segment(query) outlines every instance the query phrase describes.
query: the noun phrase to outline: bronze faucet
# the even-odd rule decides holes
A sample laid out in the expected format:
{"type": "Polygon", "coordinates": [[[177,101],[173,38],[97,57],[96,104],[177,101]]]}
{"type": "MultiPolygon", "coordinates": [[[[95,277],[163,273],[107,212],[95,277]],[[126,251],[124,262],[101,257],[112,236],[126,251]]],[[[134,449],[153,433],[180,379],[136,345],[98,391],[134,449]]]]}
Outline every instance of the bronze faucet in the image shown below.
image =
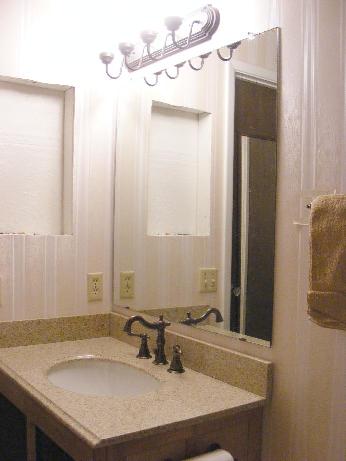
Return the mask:
{"type": "Polygon", "coordinates": [[[223,318],[219,309],[215,308],[209,308],[201,317],[197,318],[192,317],[191,312],[187,312],[187,315],[186,319],[180,321],[180,323],[187,325],[195,325],[205,320],[209,317],[210,314],[215,314],[216,320],[218,323],[223,321],[223,318]]]}
{"type": "Polygon", "coordinates": [[[167,364],[168,362],[165,353],[165,328],[171,325],[171,323],[164,320],[162,315],[159,316],[159,320],[154,322],[149,322],[139,315],[134,315],[127,320],[124,326],[123,331],[130,335],[130,336],[134,335],[131,330],[132,324],[137,321],[145,327],[153,330],[157,330],[157,341],[156,339],[157,348],[154,350],[155,356],[154,364],[167,364]]]}

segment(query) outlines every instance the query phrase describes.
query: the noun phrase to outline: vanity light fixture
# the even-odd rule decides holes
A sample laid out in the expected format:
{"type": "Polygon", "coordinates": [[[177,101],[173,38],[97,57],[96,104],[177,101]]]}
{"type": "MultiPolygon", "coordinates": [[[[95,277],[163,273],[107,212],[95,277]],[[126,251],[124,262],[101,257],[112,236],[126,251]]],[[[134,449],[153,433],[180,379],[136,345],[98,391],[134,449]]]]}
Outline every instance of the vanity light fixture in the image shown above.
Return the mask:
{"type": "MultiPolygon", "coordinates": [[[[108,77],[115,80],[120,78],[123,72],[125,66],[130,73],[136,71],[162,60],[175,54],[193,47],[211,39],[218,28],[220,21],[220,15],[218,10],[209,4],[187,16],[186,20],[179,16],[169,16],[164,21],[166,30],[160,42],[160,34],[153,30],[145,30],[140,33],[140,37],[142,42],[139,46],[129,42],[121,42],[118,46],[120,52],[123,57],[118,72],[112,74],[109,68],[114,59],[114,54],[109,52],[103,52],[98,55],[105,66],[105,70],[108,77]],[[159,46],[155,45],[158,41],[162,44],[159,46]]],[[[158,83],[159,78],[163,73],[170,79],[177,79],[181,68],[187,63],[184,61],[174,65],[175,69],[174,73],[171,73],[166,69],[154,72],[152,80],[144,77],[145,84],[152,87],[158,83]]],[[[202,69],[206,60],[212,52],[208,52],[199,56],[199,57],[188,60],[188,64],[191,69],[197,71],[202,69]],[[199,59],[198,64],[195,59],[199,59]]],[[[230,61],[233,55],[233,51],[241,44],[241,40],[227,46],[228,50],[227,56],[220,52],[222,51],[217,49],[217,56],[223,61],[230,61]]],[[[249,39],[252,39],[255,34],[249,34],[249,39]]]]}
{"type": "MultiPolygon", "coordinates": [[[[114,54],[109,52],[102,52],[99,57],[105,66],[106,73],[110,79],[118,79],[122,74],[125,66],[129,72],[136,71],[161,60],[200,44],[211,39],[213,35],[218,28],[220,20],[220,15],[218,10],[209,4],[189,15],[186,21],[180,16],[170,16],[165,19],[165,23],[166,31],[161,39],[161,45],[157,47],[156,43],[160,41],[160,34],[152,30],[143,30],[140,35],[142,43],[139,47],[132,43],[126,42],[119,43],[118,47],[120,52],[123,57],[118,71],[114,74],[111,73],[109,68],[114,58],[114,54]]],[[[184,62],[176,65],[176,72],[172,75],[165,70],[166,75],[173,80],[178,77],[180,68],[186,63],[184,62]]],[[[190,67],[197,71],[203,66],[204,60],[210,53],[201,56],[201,65],[197,68],[189,61],[190,67]]],[[[146,82],[150,87],[155,85],[161,72],[156,72],[154,82],[150,82],[145,79],[146,82]]]]}

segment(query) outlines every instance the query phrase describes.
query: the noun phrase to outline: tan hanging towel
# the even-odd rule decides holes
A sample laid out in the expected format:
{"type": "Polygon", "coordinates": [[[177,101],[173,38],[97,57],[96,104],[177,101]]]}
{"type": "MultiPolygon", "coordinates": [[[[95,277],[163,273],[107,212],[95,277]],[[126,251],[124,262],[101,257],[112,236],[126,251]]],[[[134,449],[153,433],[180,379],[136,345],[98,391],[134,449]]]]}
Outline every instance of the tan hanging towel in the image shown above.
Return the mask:
{"type": "Polygon", "coordinates": [[[323,327],[337,329],[346,330],[346,195],[327,195],[320,196],[312,202],[310,224],[310,278],[308,296],[308,313],[312,321],[323,327]]]}

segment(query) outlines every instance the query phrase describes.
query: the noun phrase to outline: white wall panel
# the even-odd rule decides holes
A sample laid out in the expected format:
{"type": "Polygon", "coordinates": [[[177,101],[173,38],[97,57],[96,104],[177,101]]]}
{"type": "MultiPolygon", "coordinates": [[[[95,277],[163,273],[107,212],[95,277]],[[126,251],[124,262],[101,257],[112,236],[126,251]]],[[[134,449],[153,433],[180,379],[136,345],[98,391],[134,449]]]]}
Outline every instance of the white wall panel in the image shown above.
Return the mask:
{"type": "Polygon", "coordinates": [[[308,284],[309,254],[308,228],[303,226],[294,226],[292,221],[307,222],[309,214],[305,206],[308,201],[307,195],[336,190],[340,193],[345,193],[345,105],[345,5],[343,0],[296,0],[288,2],[282,0],[276,3],[278,23],[282,28],[282,80],[280,101],[278,199],[274,322],[272,350],[260,351],[256,346],[229,344],[244,352],[261,356],[274,361],[274,388],[272,401],[266,412],[264,432],[263,461],[314,461],[321,459],[332,461],[343,461],[346,453],[345,439],[346,425],[344,407],[346,399],[346,332],[324,329],[309,321],[307,314],[306,293],[308,284]]]}
{"type": "Polygon", "coordinates": [[[36,319],[45,317],[45,236],[26,236],[25,241],[24,256],[25,254],[23,271],[24,273],[24,297],[25,301],[26,315],[30,318],[36,319]]]}
{"type": "Polygon", "coordinates": [[[70,236],[64,236],[62,237],[55,237],[54,248],[55,266],[54,270],[55,274],[54,301],[55,311],[55,315],[67,315],[75,313],[76,297],[76,268],[75,266],[76,254],[75,250],[76,242],[74,238],[70,236]]]}
{"type": "Polygon", "coordinates": [[[0,74],[50,83],[73,85],[76,89],[76,100],[74,146],[74,175],[73,236],[55,236],[31,237],[22,235],[10,236],[0,235],[0,275],[2,288],[0,320],[21,319],[108,311],[111,303],[113,186],[114,140],[115,130],[114,110],[115,98],[114,88],[104,77],[102,68],[97,57],[97,51],[101,46],[89,31],[98,27],[99,20],[103,15],[98,5],[88,4],[87,9],[84,2],[26,0],[12,1],[0,1],[0,21],[2,38],[0,42],[0,74]],[[87,303],[86,290],[86,272],[104,272],[104,302],[87,303]],[[83,11],[83,18],[81,22],[81,7],[83,11]]]}
{"type": "MultiPolygon", "coordinates": [[[[57,283],[56,279],[57,275],[57,263],[56,265],[57,257],[57,245],[58,239],[63,241],[67,238],[73,240],[73,236],[64,237],[64,239],[54,236],[45,236],[45,242],[44,255],[45,259],[44,264],[44,298],[45,296],[44,305],[44,317],[56,317],[57,305],[56,293],[57,283]]],[[[65,285],[64,290],[67,289],[65,285]]],[[[71,269],[73,271],[73,265],[71,269]]]]}
{"type": "Polygon", "coordinates": [[[13,311],[12,307],[13,291],[12,287],[13,285],[13,252],[12,243],[13,237],[8,235],[0,238],[0,284],[1,299],[0,302],[0,320],[13,320],[13,311]]]}
{"type": "Polygon", "coordinates": [[[1,174],[0,193],[2,200],[0,223],[0,233],[59,234],[64,233],[63,224],[63,182],[71,182],[71,177],[64,176],[63,170],[64,160],[63,142],[64,138],[64,116],[65,96],[64,92],[51,88],[43,88],[38,85],[31,85],[24,81],[4,81],[0,80],[0,170],[1,174]]]}

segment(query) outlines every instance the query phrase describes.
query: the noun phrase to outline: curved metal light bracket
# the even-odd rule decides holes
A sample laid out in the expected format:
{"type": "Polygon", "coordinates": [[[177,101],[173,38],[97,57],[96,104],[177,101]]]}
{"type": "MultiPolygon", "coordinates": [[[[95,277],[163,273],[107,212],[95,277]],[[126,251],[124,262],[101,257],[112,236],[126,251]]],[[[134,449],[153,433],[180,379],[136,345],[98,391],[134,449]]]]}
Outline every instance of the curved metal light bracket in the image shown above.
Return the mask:
{"type": "Polygon", "coordinates": [[[204,60],[205,59],[201,58],[200,65],[201,66],[197,67],[192,64],[192,60],[191,59],[189,60],[188,61],[190,68],[196,71],[198,71],[202,69],[204,65],[204,60]]]}
{"type": "Polygon", "coordinates": [[[157,52],[152,53],[150,49],[150,44],[148,44],[146,45],[147,55],[152,61],[159,61],[164,56],[167,45],[168,38],[172,36],[172,34],[170,31],[166,36],[164,44],[159,54],[157,54],[157,52]]]}
{"type": "Polygon", "coordinates": [[[170,75],[168,71],[166,70],[168,69],[165,69],[165,73],[167,77],[171,79],[175,79],[178,78],[179,74],[179,69],[180,68],[176,67],[176,74],[174,75],[170,75]]]}
{"type": "Polygon", "coordinates": [[[165,74],[166,74],[168,78],[173,79],[174,79],[178,78],[180,70],[180,69],[185,63],[185,61],[179,64],[175,65],[176,70],[176,74],[174,75],[170,75],[167,70],[166,68],[165,70],[165,74]]]}
{"type": "Polygon", "coordinates": [[[188,60],[188,61],[190,68],[196,71],[198,71],[202,69],[204,65],[205,60],[211,53],[212,52],[199,56],[200,60],[201,59],[199,68],[192,63],[192,59],[188,60]]]}
{"type": "Polygon", "coordinates": [[[227,58],[222,56],[219,49],[218,48],[217,53],[218,57],[223,61],[230,61],[233,55],[233,49],[229,49],[229,56],[227,58]]]}
{"type": "Polygon", "coordinates": [[[100,59],[105,66],[107,76],[112,79],[117,79],[121,76],[124,64],[124,58],[122,61],[117,75],[112,75],[109,70],[109,65],[113,62],[114,58],[114,54],[109,52],[101,52],[99,56],[100,59]]]}
{"type": "Polygon", "coordinates": [[[125,61],[125,58],[123,58],[121,65],[119,69],[119,71],[117,75],[114,75],[110,74],[109,69],[109,63],[106,63],[105,65],[106,69],[106,73],[108,77],[115,80],[119,78],[122,74],[123,69],[125,61]]]}
{"type": "Polygon", "coordinates": [[[153,82],[149,82],[145,76],[144,79],[144,80],[147,85],[151,87],[153,87],[157,85],[159,76],[162,72],[162,71],[158,72],[157,72],[153,75],[155,75],[155,81],[153,82]]]}
{"type": "Polygon", "coordinates": [[[138,61],[136,65],[136,67],[131,66],[128,61],[130,55],[125,55],[124,58],[124,62],[126,66],[129,71],[134,71],[140,69],[142,66],[143,59],[145,55],[145,51],[147,47],[147,45],[146,44],[143,48],[142,52],[141,57],[138,61]]]}
{"type": "Polygon", "coordinates": [[[176,39],[175,31],[172,32],[172,41],[175,46],[180,49],[185,49],[189,47],[190,45],[192,34],[193,29],[195,25],[195,24],[199,24],[202,22],[199,20],[194,20],[191,24],[189,34],[186,41],[187,42],[182,45],[180,44],[179,43],[176,39]]]}
{"type": "Polygon", "coordinates": [[[217,54],[219,58],[223,61],[230,61],[233,55],[233,51],[242,43],[239,41],[237,42],[236,42],[227,46],[227,47],[229,50],[229,56],[227,57],[222,56],[222,55],[219,49],[217,50],[217,54]]]}
{"type": "Polygon", "coordinates": [[[184,49],[191,48],[204,42],[210,40],[218,28],[220,23],[220,14],[217,8],[216,8],[211,5],[207,5],[196,12],[199,16],[199,18],[193,21],[190,27],[190,32],[188,36],[179,40],[173,39],[174,30],[168,33],[165,38],[164,45],[159,49],[155,51],[152,51],[150,46],[146,45],[146,55],[139,58],[132,57],[132,61],[129,55],[126,64],[130,72],[134,71],[171,56],[178,53],[184,49]],[[192,31],[197,25],[198,22],[200,26],[196,32],[192,31]],[[172,43],[168,43],[168,38],[172,36],[172,43]]]}

